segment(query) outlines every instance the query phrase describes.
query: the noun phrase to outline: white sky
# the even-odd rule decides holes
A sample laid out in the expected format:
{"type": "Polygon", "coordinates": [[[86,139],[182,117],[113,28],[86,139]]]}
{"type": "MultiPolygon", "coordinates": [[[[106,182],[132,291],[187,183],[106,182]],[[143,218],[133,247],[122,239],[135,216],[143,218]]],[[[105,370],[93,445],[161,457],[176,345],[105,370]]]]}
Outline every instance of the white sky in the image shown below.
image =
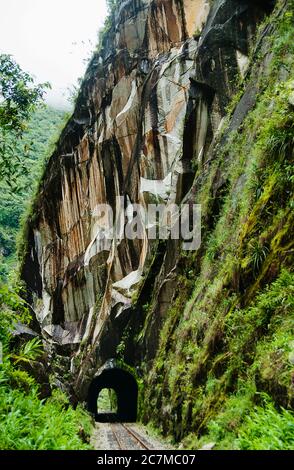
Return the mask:
{"type": "Polygon", "coordinates": [[[12,54],[21,67],[35,76],[37,82],[51,82],[52,90],[46,95],[48,103],[57,107],[67,107],[68,88],[76,84],[79,77],[83,76],[86,66],[85,59],[89,58],[97,42],[97,33],[103,24],[106,14],[106,0],[0,0],[0,53],[12,54]]]}

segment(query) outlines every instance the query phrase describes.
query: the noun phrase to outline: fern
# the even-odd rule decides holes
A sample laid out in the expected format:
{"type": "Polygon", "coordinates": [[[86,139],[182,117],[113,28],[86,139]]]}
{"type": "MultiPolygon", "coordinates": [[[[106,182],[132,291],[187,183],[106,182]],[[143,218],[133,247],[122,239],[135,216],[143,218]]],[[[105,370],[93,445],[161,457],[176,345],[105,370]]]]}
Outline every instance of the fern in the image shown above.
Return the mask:
{"type": "Polygon", "coordinates": [[[14,359],[15,364],[17,364],[21,362],[26,362],[28,363],[36,361],[43,353],[43,349],[41,340],[39,338],[35,338],[30,341],[24,344],[20,350],[19,354],[17,355],[12,355],[13,361],[14,359]]]}

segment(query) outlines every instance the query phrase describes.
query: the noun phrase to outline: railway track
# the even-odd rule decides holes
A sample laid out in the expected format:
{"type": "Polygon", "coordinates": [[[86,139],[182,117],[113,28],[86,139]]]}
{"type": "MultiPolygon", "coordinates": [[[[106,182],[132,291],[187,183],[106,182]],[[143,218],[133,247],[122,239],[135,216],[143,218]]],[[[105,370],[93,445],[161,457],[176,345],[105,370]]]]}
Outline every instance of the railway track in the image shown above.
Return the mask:
{"type": "Polygon", "coordinates": [[[121,423],[112,423],[110,425],[114,440],[116,443],[119,450],[151,450],[151,447],[148,447],[145,442],[143,442],[142,438],[135,432],[126,425],[121,423]]]}

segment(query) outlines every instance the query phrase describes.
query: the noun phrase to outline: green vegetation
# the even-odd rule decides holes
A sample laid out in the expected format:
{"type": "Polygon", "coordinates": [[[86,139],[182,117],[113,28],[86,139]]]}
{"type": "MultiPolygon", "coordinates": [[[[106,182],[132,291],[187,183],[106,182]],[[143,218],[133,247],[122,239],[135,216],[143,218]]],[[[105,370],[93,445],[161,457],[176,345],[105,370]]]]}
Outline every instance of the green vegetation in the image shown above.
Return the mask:
{"type": "Polygon", "coordinates": [[[12,188],[18,175],[27,168],[18,152],[15,142],[21,140],[26,127],[26,123],[38,104],[42,101],[45,89],[49,87],[48,83],[35,85],[32,77],[21,69],[11,56],[4,54],[0,54],[0,95],[1,99],[0,106],[0,178],[4,179],[12,188]]]}
{"type": "Polygon", "coordinates": [[[293,165],[294,122],[293,95],[294,91],[293,74],[293,13],[290,4],[283,14],[276,16],[280,5],[279,1],[277,8],[260,30],[264,44],[257,57],[252,57],[251,72],[243,83],[231,111],[237,106],[243,93],[256,86],[258,91],[256,105],[248,114],[240,129],[230,132],[225,128],[220,139],[227,144],[217,147],[206,170],[199,169],[196,202],[202,204],[204,219],[202,250],[194,255],[182,254],[179,266],[181,270],[173,300],[163,325],[159,350],[152,370],[145,381],[145,401],[141,418],[147,422],[151,416],[153,424],[188,448],[199,448],[212,442],[215,449],[289,449],[294,447],[294,416],[292,412],[294,401],[293,381],[294,373],[294,286],[293,263],[294,246],[293,235],[294,180],[293,165]],[[226,182],[215,196],[214,189],[221,180],[226,182]],[[263,30],[271,23],[272,33],[266,37],[263,30]],[[155,416],[153,409],[160,410],[155,416]]]}
{"type": "Polygon", "coordinates": [[[97,407],[99,413],[108,413],[110,412],[115,413],[117,410],[117,397],[116,392],[112,389],[102,389],[98,397],[97,407]]]}
{"type": "Polygon", "coordinates": [[[16,239],[21,217],[27,204],[35,189],[46,157],[50,151],[48,144],[64,119],[64,113],[45,106],[42,100],[46,89],[51,87],[48,83],[40,84],[35,84],[33,78],[21,69],[11,56],[4,54],[0,54],[0,95],[1,99],[0,106],[0,279],[6,279],[15,263],[16,239]]]}
{"type": "Polygon", "coordinates": [[[110,30],[113,23],[114,15],[117,8],[120,0],[106,0],[106,2],[108,10],[108,15],[105,20],[103,28],[101,28],[98,34],[98,41],[97,50],[101,50],[99,49],[103,47],[103,41],[107,34],[110,30]]]}
{"type": "Polygon", "coordinates": [[[256,450],[262,449],[269,450],[293,450],[293,445],[294,425],[293,414],[286,410],[283,409],[279,414],[272,404],[268,404],[264,407],[255,407],[253,411],[246,417],[243,425],[239,432],[238,445],[240,449],[245,450],[251,449],[256,450]]]}
{"type": "Polygon", "coordinates": [[[5,178],[0,181],[0,279],[6,279],[8,274],[15,265],[16,256],[16,240],[22,217],[25,211],[27,205],[35,191],[46,161],[46,157],[50,155],[54,141],[64,121],[65,117],[64,112],[43,105],[35,110],[27,123],[21,139],[17,139],[14,149],[13,155],[10,155],[10,164],[13,165],[17,160],[22,162],[22,168],[9,183],[5,178]]]}
{"type": "Polygon", "coordinates": [[[39,387],[35,378],[27,371],[34,368],[35,364],[43,353],[41,340],[35,339],[12,348],[11,343],[12,336],[11,331],[15,322],[20,320],[26,324],[31,320],[24,302],[19,296],[19,291],[10,289],[6,286],[0,286],[0,338],[3,348],[3,361],[0,365],[0,450],[45,450],[90,449],[88,442],[92,427],[91,419],[80,405],[75,411],[70,405],[65,395],[58,390],[54,390],[51,397],[41,401],[39,387]]]}
{"type": "Polygon", "coordinates": [[[12,390],[7,394],[1,386],[0,399],[0,449],[5,450],[83,450],[90,449],[90,446],[82,441],[77,432],[79,429],[83,429],[84,423],[90,431],[91,427],[89,422],[89,418],[84,411],[80,407],[75,411],[67,405],[62,404],[61,398],[65,398],[61,393],[56,391],[46,402],[40,400],[34,387],[26,394],[16,389],[12,390]]]}
{"type": "Polygon", "coordinates": [[[208,442],[215,442],[217,447],[221,449],[249,448],[270,449],[291,448],[294,444],[294,416],[290,411],[286,411],[283,407],[289,407],[293,401],[292,378],[293,373],[294,329],[293,313],[294,309],[294,274],[283,270],[277,280],[258,295],[253,305],[245,309],[232,310],[226,317],[222,328],[228,352],[216,355],[208,375],[205,387],[202,391],[202,399],[207,407],[217,406],[217,414],[200,425],[208,431],[198,440],[192,434],[185,439],[186,445],[199,447],[208,442]],[[234,393],[229,392],[232,387],[235,389],[234,393]],[[273,400],[278,407],[274,407],[273,400]]]}

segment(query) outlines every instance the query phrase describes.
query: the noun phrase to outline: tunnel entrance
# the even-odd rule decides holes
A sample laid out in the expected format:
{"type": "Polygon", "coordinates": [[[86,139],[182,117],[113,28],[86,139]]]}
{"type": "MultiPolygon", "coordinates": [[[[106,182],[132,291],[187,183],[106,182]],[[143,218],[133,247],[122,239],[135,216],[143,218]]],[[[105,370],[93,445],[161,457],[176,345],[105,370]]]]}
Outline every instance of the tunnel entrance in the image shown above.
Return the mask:
{"type": "Polygon", "coordinates": [[[88,409],[95,417],[95,421],[106,422],[135,422],[137,417],[138,386],[136,380],[131,373],[117,367],[109,367],[102,370],[93,380],[89,388],[88,395],[88,409]]]}

